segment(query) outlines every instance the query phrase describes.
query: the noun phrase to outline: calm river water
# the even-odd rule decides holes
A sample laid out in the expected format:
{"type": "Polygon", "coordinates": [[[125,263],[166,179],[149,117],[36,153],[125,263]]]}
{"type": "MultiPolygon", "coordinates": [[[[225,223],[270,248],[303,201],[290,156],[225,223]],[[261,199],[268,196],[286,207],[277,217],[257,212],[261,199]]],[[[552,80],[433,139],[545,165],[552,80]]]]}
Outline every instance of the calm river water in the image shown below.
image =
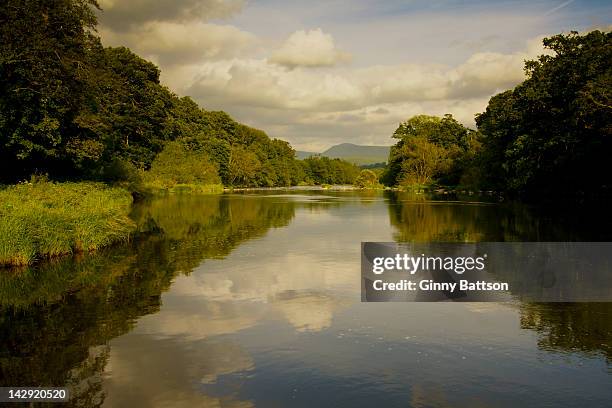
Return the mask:
{"type": "Polygon", "coordinates": [[[612,407],[612,304],[436,303],[360,303],[360,241],[588,241],[611,240],[608,212],[531,208],[515,204],[502,204],[475,197],[427,197],[413,194],[316,191],[273,191],[215,196],[172,196],[139,203],[132,212],[141,232],[132,242],[91,255],[62,259],[34,268],[0,273],[0,386],[69,386],[72,393],[71,406],[152,407],[612,407]]]}

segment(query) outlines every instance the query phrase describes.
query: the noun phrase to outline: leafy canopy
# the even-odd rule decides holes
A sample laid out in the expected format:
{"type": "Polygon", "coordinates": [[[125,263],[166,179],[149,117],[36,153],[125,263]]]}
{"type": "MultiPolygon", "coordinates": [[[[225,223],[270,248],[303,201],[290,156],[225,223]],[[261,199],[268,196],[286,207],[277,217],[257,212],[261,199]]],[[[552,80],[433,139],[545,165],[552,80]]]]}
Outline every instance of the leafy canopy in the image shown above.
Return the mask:
{"type": "Polygon", "coordinates": [[[612,32],[593,31],[583,35],[573,32],[544,39],[544,45],[551,53],[525,63],[527,79],[513,89],[492,97],[486,111],[476,116],[476,123],[483,136],[483,163],[486,183],[494,188],[528,194],[536,194],[556,192],[600,192],[610,189],[609,175],[612,169],[608,157],[612,147],[612,63],[612,32]]]}

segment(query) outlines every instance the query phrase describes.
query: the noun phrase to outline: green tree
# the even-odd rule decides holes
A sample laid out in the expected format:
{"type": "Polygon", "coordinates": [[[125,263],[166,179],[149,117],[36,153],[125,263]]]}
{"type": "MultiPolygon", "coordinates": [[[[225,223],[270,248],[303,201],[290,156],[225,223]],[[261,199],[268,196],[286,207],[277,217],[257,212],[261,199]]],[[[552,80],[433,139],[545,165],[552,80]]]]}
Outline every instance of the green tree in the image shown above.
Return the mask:
{"type": "Polygon", "coordinates": [[[364,169],[359,174],[354,183],[355,186],[361,188],[375,188],[379,186],[378,177],[376,173],[372,170],[364,169]]]}
{"type": "Polygon", "coordinates": [[[179,142],[169,142],[157,156],[153,162],[150,170],[147,174],[148,181],[158,184],[166,188],[170,188],[178,184],[216,184],[220,183],[220,179],[218,175],[217,167],[204,152],[196,150],[191,150],[183,144],[179,142]]]}
{"type": "MultiPolygon", "coordinates": [[[[92,103],[85,107],[75,121],[80,127],[79,135],[73,141],[75,151],[80,151],[84,142],[93,140],[103,145],[103,153],[98,157],[93,157],[93,161],[100,160],[106,162],[118,156],[130,161],[140,167],[148,168],[157,154],[163,148],[165,140],[185,134],[172,134],[167,128],[173,106],[182,102],[159,83],[160,71],[155,65],[139,57],[125,47],[98,49],[91,57],[92,71],[89,90],[92,103]]],[[[85,169],[92,167],[92,163],[87,161],[85,169]]]]}
{"type": "Polygon", "coordinates": [[[417,115],[404,122],[402,122],[393,134],[393,138],[404,140],[414,137],[423,136],[430,142],[446,148],[453,146],[457,146],[466,147],[468,131],[470,131],[453,118],[451,114],[445,114],[442,118],[434,116],[422,115],[417,115]]]}
{"type": "Polygon", "coordinates": [[[352,163],[339,159],[331,159],[327,157],[313,156],[303,160],[305,179],[308,183],[321,184],[353,184],[359,174],[360,169],[352,163]]]}
{"type": "Polygon", "coordinates": [[[233,186],[250,186],[255,179],[257,175],[256,173],[260,171],[262,166],[256,154],[242,146],[233,146],[231,149],[228,167],[229,179],[229,184],[233,186]]]}
{"type": "MultiPolygon", "coordinates": [[[[56,1],[34,0],[3,0],[0,5],[0,176],[7,181],[22,178],[32,172],[55,170],[62,173],[69,173],[72,153],[67,147],[75,130],[74,119],[86,102],[85,89],[87,85],[88,59],[88,50],[97,44],[97,38],[90,33],[97,23],[93,9],[98,8],[96,0],[76,0],[56,1]]],[[[83,148],[96,152],[97,146],[89,144],[83,148]]]]}
{"type": "Polygon", "coordinates": [[[390,149],[388,165],[382,178],[386,185],[408,184],[428,184],[434,182],[440,182],[444,184],[457,184],[460,177],[458,165],[461,158],[470,147],[470,138],[473,132],[459,123],[448,113],[441,118],[436,116],[418,115],[400,124],[392,137],[400,140],[390,149]]]}
{"type": "MultiPolygon", "coordinates": [[[[202,110],[190,97],[179,98],[159,82],[160,71],[154,64],[141,58],[125,47],[104,48],[95,34],[97,4],[95,0],[8,0],[0,4],[0,152],[0,182],[13,182],[38,172],[48,173],[51,178],[96,179],[111,181],[135,181],[140,171],[150,169],[163,148],[168,147],[155,164],[157,172],[161,162],[166,166],[164,172],[173,171],[168,159],[181,157],[172,141],[178,141],[191,156],[206,157],[206,163],[215,167],[223,183],[256,186],[283,186],[301,183],[306,177],[306,167],[295,160],[295,152],[287,142],[271,138],[263,131],[236,122],[226,112],[202,110]]],[[[324,163],[330,180],[353,180],[352,169],[341,163],[324,163]]],[[[176,178],[184,178],[182,163],[176,163],[176,178]]]]}
{"type": "Polygon", "coordinates": [[[448,149],[431,142],[426,138],[422,136],[410,137],[399,149],[396,153],[402,159],[401,164],[401,168],[398,179],[398,184],[419,184],[423,185],[431,183],[437,175],[446,171],[450,168],[451,162],[448,149]]]}
{"type": "Polygon", "coordinates": [[[486,111],[476,116],[477,126],[483,136],[482,162],[487,184],[493,188],[531,195],[560,192],[595,192],[609,191],[611,169],[608,157],[612,147],[612,128],[610,120],[612,109],[612,32],[593,31],[584,35],[575,32],[543,39],[544,46],[552,52],[525,63],[527,79],[512,90],[507,91],[492,97],[486,111]]]}

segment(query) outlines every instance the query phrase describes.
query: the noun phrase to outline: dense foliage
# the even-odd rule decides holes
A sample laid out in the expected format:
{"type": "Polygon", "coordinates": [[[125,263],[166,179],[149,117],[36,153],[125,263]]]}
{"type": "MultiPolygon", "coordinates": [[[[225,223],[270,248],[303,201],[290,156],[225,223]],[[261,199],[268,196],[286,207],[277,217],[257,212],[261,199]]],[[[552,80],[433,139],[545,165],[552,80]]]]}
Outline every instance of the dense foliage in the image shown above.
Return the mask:
{"type": "Polygon", "coordinates": [[[359,174],[360,170],[356,165],[340,159],[333,159],[322,156],[313,156],[302,161],[303,171],[305,175],[304,179],[307,184],[353,184],[356,178],[359,174]]]}
{"type": "Polygon", "coordinates": [[[599,192],[610,189],[610,176],[612,169],[608,159],[612,146],[612,50],[612,33],[594,31],[584,35],[574,32],[567,35],[557,35],[544,40],[544,44],[552,53],[527,62],[525,67],[528,78],[515,88],[492,97],[485,112],[476,117],[477,126],[483,135],[483,152],[484,182],[498,189],[530,194],[538,192],[599,192]]]}
{"type": "Polygon", "coordinates": [[[474,137],[473,132],[459,123],[450,115],[446,115],[442,118],[424,115],[417,115],[400,124],[392,136],[400,141],[391,147],[388,166],[383,176],[383,181],[389,185],[400,185],[417,184],[422,185],[434,183],[455,184],[459,182],[462,171],[462,164],[471,144],[470,139],[474,137]]]}
{"type": "Polygon", "coordinates": [[[364,169],[363,168],[354,182],[354,186],[360,188],[380,188],[381,186],[379,182],[379,177],[376,172],[368,169],[364,169]]]}
{"type": "Polygon", "coordinates": [[[388,166],[382,179],[389,185],[418,184],[458,185],[502,191],[530,196],[548,194],[596,194],[609,193],[611,186],[609,179],[612,169],[607,157],[612,150],[612,64],[612,33],[594,31],[584,35],[575,32],[544,39],[544,45],[551,52],[525,64],[527,79],[512,90],[505,91],[491,98],[485,112],[476,115],[477,133],[465,128],[448,115],[443,118],[427,116],[416,116],[401,124],[392,136],[400,141],[391,149],[388,166]]]}
{"type": "Polygon", "coordinates": [[[60,171],[71,161],[68,134],[77,137],[81,132],[76,121],[83,107],[87,104],[89,68],[88,57],[97,40],[88,31],[95,27],[96,20],[92,8],[96,6],[95,1],[81,0],[70,1],[18,0],[4,0],[0,6],[0,174],[3,179],[23,177],[34,171],[52,167],[60,171]]]}
{"type": "Polygon", "coordinates": [[[220,179],[218,175],[218,167],[206,154],[201,151],[188,149],[182,144],[178,142],[169,142],[153,161],[151,168],[147,175],[153,180],[159,181],[162,185],[159,187],[171,188],[178,184],[216,184],[220,183],[220,179]]]}
{"type": "Polygon", "coordinates": [[[0,182],[16,182],[36,173],[47,174],[56,179],[135,180],[139,175],[164,186],[188,181],[218,183],[235,186],[290,186],[303,182],[326,183],[353,183],[352,165],[344,162],[303,163],[295,160],[295,152],[287,142],[270,138],[262,131],[238,123],[225,113],[203,110],[189,97],[179,98],[159,82],[160,71],[155,65],[139,57],[126,48],[104,48],[94,33],[96,22],[94,11],[98,6],[95,0],[34,1],[8,0],[0,5],[0,153],[0,182]]]}

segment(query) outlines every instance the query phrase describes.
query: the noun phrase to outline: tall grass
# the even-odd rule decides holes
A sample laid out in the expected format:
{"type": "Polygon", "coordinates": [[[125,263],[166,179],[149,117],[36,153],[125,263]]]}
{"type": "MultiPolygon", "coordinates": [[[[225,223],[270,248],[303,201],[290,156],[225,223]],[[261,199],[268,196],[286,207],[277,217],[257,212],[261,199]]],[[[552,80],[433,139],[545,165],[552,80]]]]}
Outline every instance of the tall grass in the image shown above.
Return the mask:
{"type": "Polygon", "coordinates": [[[10,186],[0,190],[0,265],[28,265],[40,259],[78,252],[92,251],[119,241],[128,239],[135,226],[134,222],[128,216],[133,199],[127,190],[98,183],[81,182],[77,183],[55,183],[40,181],[10,186]]]}

